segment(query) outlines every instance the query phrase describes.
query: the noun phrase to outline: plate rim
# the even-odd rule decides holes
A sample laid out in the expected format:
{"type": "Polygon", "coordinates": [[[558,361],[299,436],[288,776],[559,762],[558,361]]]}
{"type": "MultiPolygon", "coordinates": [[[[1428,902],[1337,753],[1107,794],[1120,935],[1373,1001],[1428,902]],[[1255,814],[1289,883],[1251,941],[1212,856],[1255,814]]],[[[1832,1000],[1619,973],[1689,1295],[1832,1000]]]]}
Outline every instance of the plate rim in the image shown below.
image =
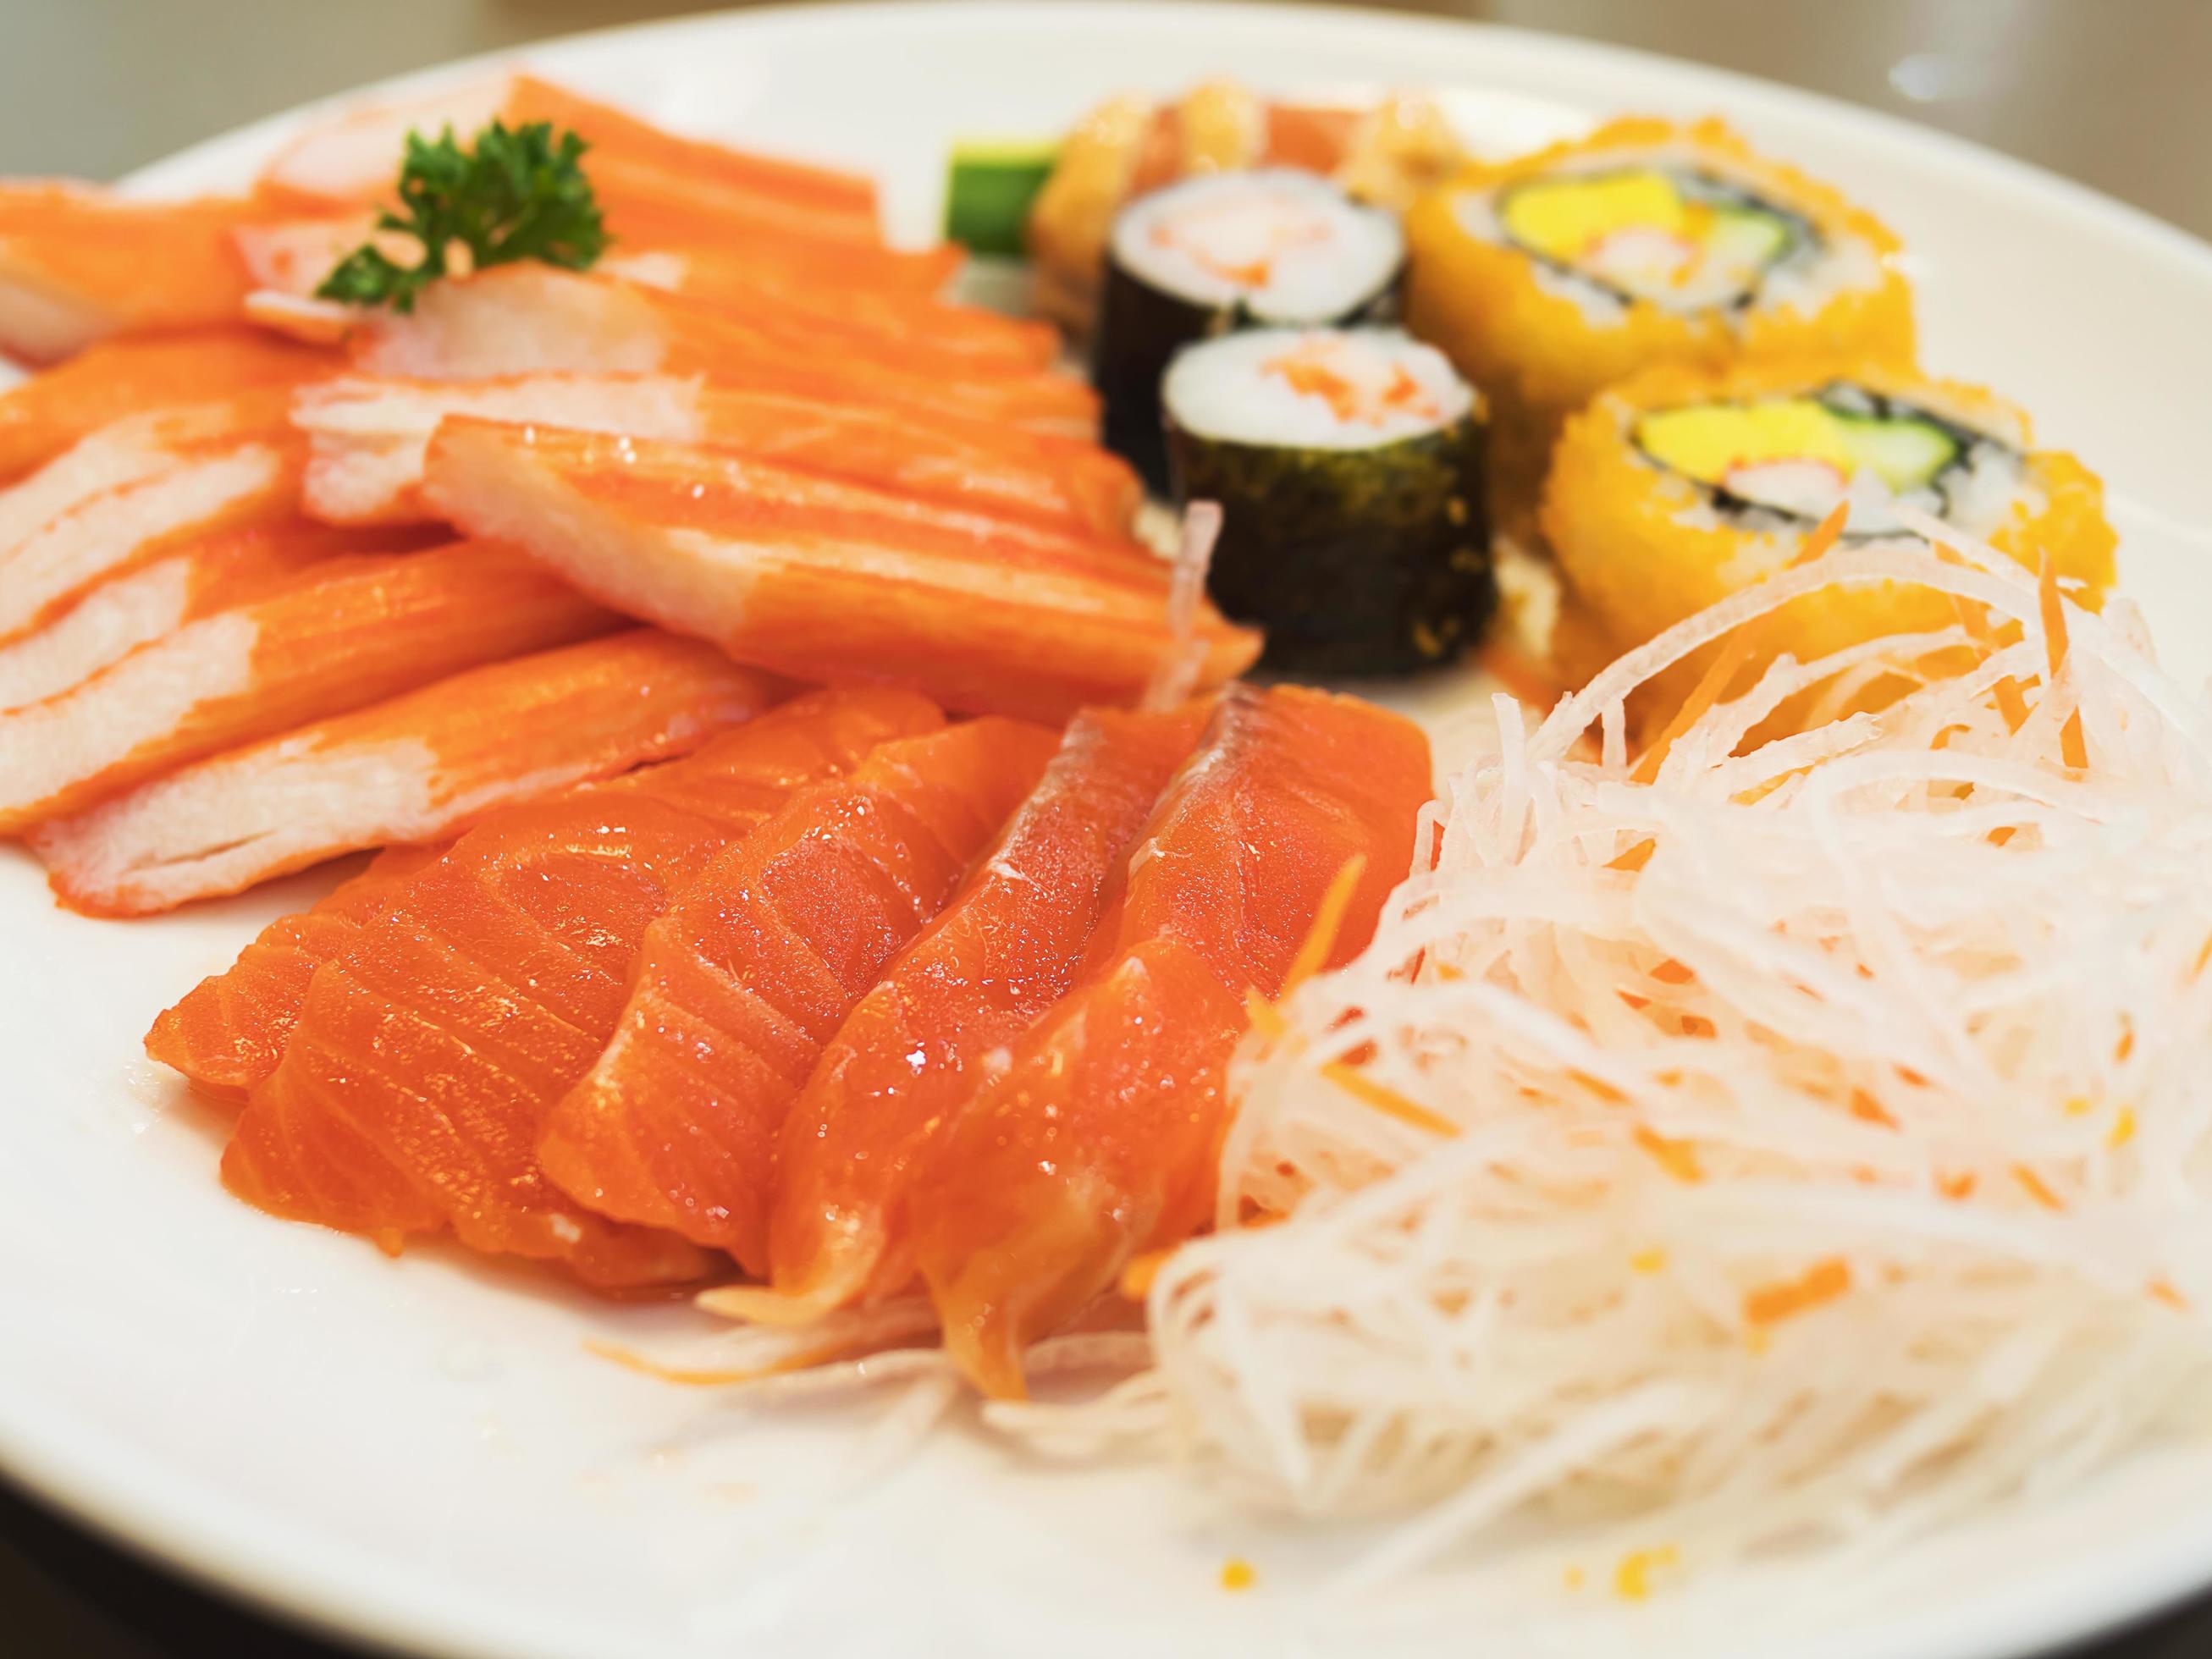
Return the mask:
{"type": "MultiPolygon", "coordinates": [[[[1020,0],[788,0],[565,33],[377,79],[245,122],[125,173],[117,188],[152,197],[270,148],[305,125],[366,99],[413,96],[508,65],[586,53],[594,45],[707,34],[841,32],[878,22],[922,31],[1007,18],[1049,27],[1121,22],[1159,31],[1265,28],[1271,20],[1320,32],[1348,28],[1406,40],[1481,37],[1508,51],[1622,78],[1656,77],[1726,106],[1732,118],[1771,112],[1899,149],[1953,184],[1978,182],[2045,216],[2061,215],[2185,272],[2212,295],[2212,241],[2084,183],[1902,115],[1758,76],[1646,50],[1510,25],[1296,0],[1061,0],[1048,11],[1020,0]]],[[[100,1431],[82,1423],[58,1436],[53,1401],[31,1400],[35,1421],[12,1403],[21,1397],[0,1377],[0,1480],[127,1555],[280,1624],[357,1645],[477,1659],[604,1653],[620,1632],[566,1616],[554,1627],[434,1589],[396,1595],[379,1577],[380,1558],[355,1546],[304,1543],[216,1486],[150,1474],[100,1431]]],[[[2021,1659],[2145,1622],[2212,1586],[2212,1504],[2208,1503],[2195,1548],[2170,1548],[2133,1575],[2131,1594],[2106,1593],[2051,1634],[2002,1636],[1942,1649],[1946,1659],[2021,1659]]]]}

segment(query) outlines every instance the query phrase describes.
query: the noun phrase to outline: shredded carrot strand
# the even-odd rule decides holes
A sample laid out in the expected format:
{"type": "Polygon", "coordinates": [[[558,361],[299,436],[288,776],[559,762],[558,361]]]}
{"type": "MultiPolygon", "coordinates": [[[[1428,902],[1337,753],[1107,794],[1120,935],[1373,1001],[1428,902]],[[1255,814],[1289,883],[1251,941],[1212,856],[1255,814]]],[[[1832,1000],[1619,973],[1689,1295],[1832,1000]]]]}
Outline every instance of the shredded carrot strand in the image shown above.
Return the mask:
{"type": "Polygon", "coordinates": [[[1850,1097],[1850,1110],[1854,1117],[1892,1129],[1899,1127],[1898,1119],[1881,1105],[1877,1099],[1865,1090],[1855,1088],[1850,1097]]]}
{"type": "Polygon", "coordinates": [[[1413,1127],[1445,1138],[1456,1138],[1462,1132],[1459,1125],[1384,1085],[1340,1062],[1331,1062],[1320,1068],[1323,1078],[1362,1103],[1413,1127]]]}
{"type": "Polygon", "coordinates": [[[1850,1290],[1852,1280],[1849,1265],[1840,1258],[1830,1257],[1817,1262],[1798,1279],[1759,1287],[1745,1294],[1742,1312],[1747,1324],[1755,1328],[1769,1327],[1838,1298],[1850,1290]]]}
{"type": "Polygon", "coordinates": [[[2109,1150],[2117,1151],[2129,1144],[2135,1137],[2137,1127],[2137,1120],[2133,1109],[2123,1106],[2118,1111],[2106,1138],[2106,1145],[2109,1150]]]}
{"type": "MultiPolygon", "coordinates": [[[[2039,573],[2039,598],[2051,685],[2055,690],[2066,658],[2069,642],[2054,563],[2046,548],[2042,556],[2039,573]]],[[[2085,769],[2088,763],[2085,738],[2078,708],[2069,712],[2060,730],[2063,763],[2073,770],[2085,769]]]]}
{"type": "Polygon", "coordinates": [[[1119,1293],[1126,1299],[1133,1302],[1143,1302],[1147,1298],[1159,1273],[1174,1254],[1177,1246],[1139,1253],[1125,1266],[1118,1282],[1119,1293]]]}
{"type": "Polygon", "coordinates": [[[1969,1171],[1938,1178],[1936,1183],[1938,1192],[1945,1198],[1955,1201],[1963,1201],[1972,1194],[1977,1184],[1977,1176],[1969,1171]]]}
{"type": "Polygon", "coordinates": [[[2190,1301],[2168,1280],[2161,1277],[2149,1280],[2145,1289],[2151,1296],[2177,1311],[2186,1312],[2190,1308],[2190,1301]]]}
{"type": "MultiPolygon", "coordinates": [[[[1656,841],[1646,839],[1638,842],[1609,861],[1607,867],[1632,873],[1640,872],[1648,863],[1656,848],[1656,841]]],[[[2208,951],[2212,951],[2212,945],[2208,945],[2208,951]]]]}
{"type": "Polygon", "coordinates": [[[2017,1182],[2039,1205],[2055,1212],[2062,1212],[2066,1208],[2063,1200],[2033,1170],[2024,1164],[2015,1164],[2012,1171],[2017,1182]]]}
{"type": "Polygon", "coordinates": [[[1342,930],[1344,921],[1364,873],[1365,862],[1364,855],[1354,854],[1338,870],[1321,900],[1312,924],[1291,962],[1276,1000],[1280,1002],[1325,966],[1342,930]]]}
{"type": "Polygon", "coordinates": [[[1269,1041],[1279,1040],[1289,1031],[1288,1023],[1276,1007],[1255,988],[1248,988],[1245,995],[1245,1010],[1250,1024],[1269,1041]]]}
{"type": "Polygon", "coordinates": [[[1686,1184],[1697,1184],[1705,1177],[1692,1142],[1668,1139],[1640,1124],[1634,1132],[1636,1141],[1670,1176],[1686,1184]]]}

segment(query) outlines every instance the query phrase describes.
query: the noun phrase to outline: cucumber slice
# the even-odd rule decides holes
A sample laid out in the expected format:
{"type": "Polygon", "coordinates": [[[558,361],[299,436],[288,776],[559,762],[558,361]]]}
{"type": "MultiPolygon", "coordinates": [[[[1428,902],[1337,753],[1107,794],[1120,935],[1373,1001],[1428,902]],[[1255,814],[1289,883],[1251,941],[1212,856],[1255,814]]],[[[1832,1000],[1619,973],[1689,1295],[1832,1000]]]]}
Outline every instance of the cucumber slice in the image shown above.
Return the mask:
{"type": "Polygon", "coordinates": [[[1893,491],[1902,494],[1924,489],[1960,458],[1962,447],[1957,435],[1936,422],[1905,416],[1886,419],[1836,414],[1833,417],[1844,444],[1859,467],[1873,470],[1893,491]]]}
{"type": "Polygon", "coordinates": [[[946,238],[979,255],[1020,258],[1025,252],[1024,229],[1030,205],[1052,170],[1058,146],[1049,142],[963,142],[955,145],[949,172],[945,222],[946,238]]]}

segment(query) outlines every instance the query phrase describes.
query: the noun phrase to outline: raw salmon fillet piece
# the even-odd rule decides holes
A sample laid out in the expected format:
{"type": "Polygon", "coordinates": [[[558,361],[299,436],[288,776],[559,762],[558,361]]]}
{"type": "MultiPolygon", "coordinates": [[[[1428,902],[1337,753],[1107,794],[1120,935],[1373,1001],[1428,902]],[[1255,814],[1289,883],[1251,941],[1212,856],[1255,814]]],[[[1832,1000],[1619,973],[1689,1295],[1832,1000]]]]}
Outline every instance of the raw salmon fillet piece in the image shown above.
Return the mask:
{"type": "Polygon", "coordinates": [[[906,1190],[945,1114],[971,1094],[989,1053],[1015,1041],[1070,985],[1097,921],[1106,893],[1163,790],[1195,744],[1207,714],[1203,704],[1162,714],[1089,711],[1073,722],[1045,775],[959,893],[853,1009],[786,1119],[780,1138],[768,1249],[773,1289],[721,1291],[722,1310],[773,1322],[802,1322],[856,1300],[875,1300],[905,1290],[915,1276],[905,1212],[906,1190]]]}
{"type": "Polygon", "coordinates": [[[351,943],[362,927],[388,913],[402,898],[416,874],[444,854],[445,843],[387,848],[365,869],[306,911],[278,918],[246,945],[229,970],[210,976],[156,1019],[144,1042],[149,1057],[183,1073],[203,1096],[242,1103],[249,1090],[275,1069],[295,1024],[314,970],[351,943]]]}
{"type": "Polygon", "coordinates": [[[489,543],[459,543],[428,552],[336,558],[315,567],[307,579],[191,623],[138,649],[66,692],[0,716],[0,833],[17,833],[43,820],[74,812],[192,760],[403,693],[468,668],[615,630],[620,620],[545,574],[517,551],[489,543]]]}
{"type": "Polygon", "coordinates": [[[456,381],[348,375],[303,391],[294,406],[294,422],[309,436],[310,453],[302,489],[307,512],[335,524],[408,523],[437,517],[421,491],[428,444],[441,420],[449,415],[702,445],[1079,532],[1126,536],[1143,493],[1128,465],[1095,443],[942,416],[926,422],[882,405],[832,401],[778,385],[772,375],[746,386],[663,375],[548,374],[456,381]]]}
{"type": "Polygon", "coordinates": [[[276,1214],[367,1234],[392,1249],[407,1236],[447,1229],[472,1249],[562,1262],[588,1283],[612,1288],[689,1279],[708,1270],[708,1255],[673,1234],[621,1225],[577,1206],[545,1180],[534,1152],[546,1111],[598,1057],[623,1010],[638,941],[678,889],[723,847],[775,812],[796,788],[848,771],[882,740],[929,728],[942,718],[923,700],[894,693],[826,693],[799,699],[667,767],[497,815],[477,826],[410,882],[404,896],[314,970],[281,1060],[252,1091],[222,1164],[225,1180],[237,1194],[276,1214]]]}
{"type": "Polygon", "coordinates": [[[180,328],[231,321],[238,316],[246,289],[244,270],[230,245],[230,231],[266,211],[250,201],[222,198],[167,202],[127,198],[94,185],[58,182],[0,181],[0,351],[34,363],[52,363],[100,339],[127,331],[180,328]]]}
{"type": "Polygon", "coordinates": [[[224,895],[366,847],[440,840],[495,808],[686,753],[781,699],[785,684],[696,642],[643,629],[468,671],[395,698],[189,764],[80,814],[40,824],[28,837],[58,896],[67,906],[92,915],[139,915],[224,895]]]}
{"type": "MultiPolygon", "coordinates": [[[[735,658],[803,678],[903,684],[958,709],[1060,721],[1084,706],[1134,703],[1164,660],[1184,647],[1171,619],[1170,568],[1133,543],[1025,525],[701,447],[558,432],[453,417],[441,424],[430,448],[427,494],[449,519],[472,532],[508,539],[609,607],[713,640],[735,658]]],[[[1209,689],[1240,672],[1257,657],[1260,635],[1229,623],[1203,601],[1194,609],[1195,690],[1209,689]]]]}
{"type": "Polygon", "coordinates": [[[647,931],[629,997],[604,1054],[548,1117],[538,1153],[551,1180],[600,1214],[676,1231],[698,1244],[727,1250],[754,1273],[762,1272],[771,1159],[783,1119],[825,1045],[890,958],[934,916],[1038,777],[1055,744],[1049,731],[988,718],[883,747],[847,778],[812,787],[715,860],[647,931]]]}
{"type": "Polygon", "coordinates": [[[121,337],[91,346],[66,362],[0,393],[0,483],[7,483],[34,470],[99,428],[114,421],[165,405],[204,402],[242,391],[295,386],[343,368],[345,360],[336,353],[310,349],[252,327],[225,325],[160,335],[121,337]]]}
{"type": "Polygon", "coordinates": [[[1022,1352],[1109,1286],[1133,1254],[1185,1238],[1211,1218],[1227,1059],[1244,1026],[1247,990],[1275,995],[1325,908],[1338,911],[1325,965],[1346,961],[1366,943],[1385,897],[1410,866],[1417,813],[1431,793],[1426,738],[1403,718],[1355,699],[1292,688],[1234,688],[1221,698],[1204,742],[1156,808],[1073,988],[1013,1048],[1009,1060],[951,1113],[909,1198],[917,1255],[955,1361],[987,1393],[1010,1397],[1023,1392],[1022,1352]]]}

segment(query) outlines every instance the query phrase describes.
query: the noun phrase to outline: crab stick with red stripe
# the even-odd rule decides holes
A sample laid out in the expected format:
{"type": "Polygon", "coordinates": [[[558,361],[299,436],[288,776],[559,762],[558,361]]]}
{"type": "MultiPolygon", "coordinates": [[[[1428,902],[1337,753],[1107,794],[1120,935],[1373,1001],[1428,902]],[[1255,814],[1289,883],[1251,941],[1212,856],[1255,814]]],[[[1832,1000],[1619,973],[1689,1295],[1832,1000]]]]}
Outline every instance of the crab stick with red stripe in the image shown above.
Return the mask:
{"type": "Polygon", "coordinates": [[[441,419],[452,414],[723,448],[963,506],[1079,531],[1126,534],[1143,495],[1134,474],[1121,459],[1091,443],[943,416],[927,421],[884,405],[835,402],[776,386],[771,376],[746,387],[677,377],[550,374],[465,382],[349,376],[304,388],[294,405],[294,422],[309,436],[310,452],[302,490],[307,512],[333,524],[398,524],[436,516],[420,493],[427,444],[441,419]]]}
{"type": "Polygon", "coordinates": [[[16,833],[45,819],[74,812],[145,780],[206,755],[403,693],[466,668],[612,630],[617,620],[509,548],[465,542],[424,553],[343,558],[321,565],[309,580],[192,623],[132,653],[69,691],[0,717],[0,833],[16,833]]]}
{"type": "Polygon", "coordinates": [[[0,493],[0,641],[8,640],[52,617],[71,599],[103,580],[143,565],[184,542],[231,529],[281,522],[295,515],[304,446],[288,423],[289,391],[278,386],[245,392],[219,401],[178,407],[109,422],[0,493]]]}
{"type": "Polygon", "coordinates": [[[244,325],[227,325],[161,335],[124,337],[95,343],[66,362],[0,393],[0,485],[18,479],[113,421],[168,405],[208,402],[235,392],[295,386],[343,367],[343,358],[244,325]]]}
{"type": "Polygon", "coordinates": [[[870,242],[878,238],[875,186],[863,177],[678,137],[623,112],[526,74],[463,85],[425,98],[359,106],[306,131],[284,147],[263,171],[260,192],[264,198],[311,210],[381,200],[391,192],[409,132],[434,136],[449,127],[465,141],[495,118],[512,127],[541,120],[576,134],[590,145],[586,165],[613,234],[628,240],[636,232],[622,220],[630,203],[675,209],[702,221],[720,220],[817,240],[870,242]]]}
{"type": "Polygon", "coordinates": [[[356,368],[367,373],[459,380],[554,371],[696,374],[746,386],[766,375],[824,398],[895,404],[925,420],[945,414],[1081,437],[1096,435],[1097,404],[1089,386],[1071,375],[1041,371],[986,372],[930,356],[926,347],[883,340],[860,350],[849,341],[827,344],[803,331],[779,331],[743,313],[607,277],[518,263],[431,287],[408,314],[380,312],[359,320],[348,337],[356,368]]]}
{"type": "Polygon", "coordinates": [[[1432,788],[1428,743],[1410,721],[1356,699],[1293,688],[1235,689],[1220,698],[1204,741],[1154,809],[1069,994],[1051,1008],[946,1120],[908,1200],[918,1259],[956,1364],[986,1392],[1008,1397],[1023,1392],[1022,1352],[1109,1287],[1137,1252],[1180,1242],[1210,1218],[1228,1057],[1244,1027],[1247,992],[1275,997],[1304,957],[1316,968],[1348,960],[1369,938],[1385,898],[1410,866],[1416,816],[1432,788]]]}
{"type": "Polygon", "coordinates": [[[238,317],[246,291],[246,273],[229,240],[232,230],[264,211],[252,203],[223,198],[169,202],[127,198],[94,185],[59,181],[0,182],[0,352],[34,363],[53,363],[95,342],[124,331],[180,328],[229,321],[238,317]]]}
{"type": "Polygon", "coordinates": [[[143,568],[99,584],[47,623],[0,647],[0,713],[21,708],[66,691],[140,647],[189,623],[272,591],[319,561],[349,553],[410,550],[428,532],[426,528],[343,529],[301,520],[216,535],[187,545],[143,568]]]}
{"type": "Polygon", "coordinates": [[[987,719],[883,745],[848,777],[809,788],[701,872],[644,933],[628,1000],[603,1054],[547,1116],[538,1153],[550,1179],[597,1213],[677,1232],[701,1245],[728,1250],[752,1272],[762,1272],[771,1166],[782,1121],[823,1048],[893,954],[929,922],[1036,781],[1055,744],[1051,732],[1023,723],[987,719]]]}
{"type": "Polygon", "coordinates": [[[62,902],[92,915],[142,915],[227,894],[366,847],[439,840],[495,807],[684,753],[780,699],[782,684],[697,643],[642,629],[472,670],[410,693],[185,766],[80,815],[44,824],[29,838],[62,902]]]}
{"type": "MultiPolygon", "coordinates": [[[[735,658],[805,679],[906,684],[953,708],[1059,721],[1086,704],[1133,704],[1181,636],[1170,623],[1168,567],[1129,544],[1069,535],[699,447],[453,419],[441,424],[430,448],[425,488],[438,510],[473,533],[507,538],[611,608],[714,641],[735,658]]],[[[1195,612],[1196,690],[1233,678],[1256,658],[1260,640],[1200,603],[1195,612]]]]}

